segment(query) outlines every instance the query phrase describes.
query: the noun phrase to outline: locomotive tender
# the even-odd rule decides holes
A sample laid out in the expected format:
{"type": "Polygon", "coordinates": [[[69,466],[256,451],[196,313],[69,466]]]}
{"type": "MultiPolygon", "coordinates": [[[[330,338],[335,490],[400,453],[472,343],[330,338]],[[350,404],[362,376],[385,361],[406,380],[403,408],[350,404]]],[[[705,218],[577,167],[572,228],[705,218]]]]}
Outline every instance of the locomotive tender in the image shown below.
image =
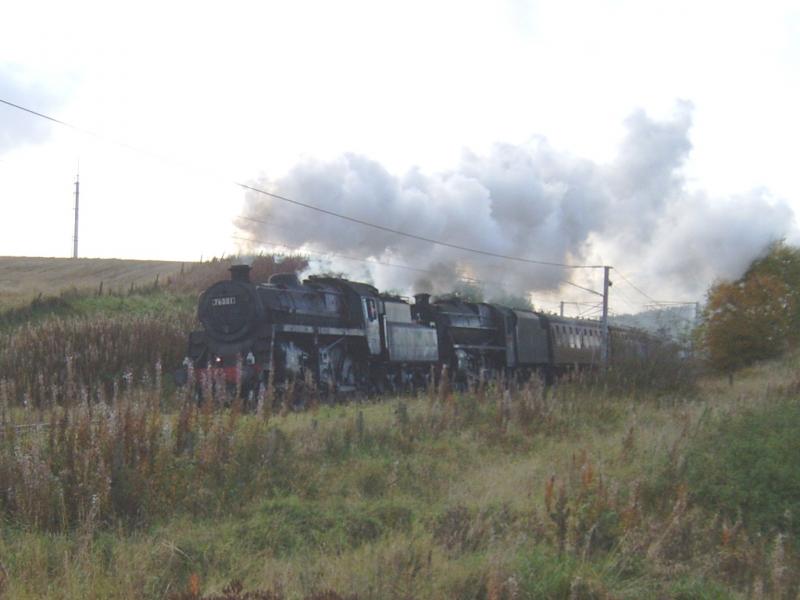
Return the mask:
{"type": "MultiPolygon", "coordinates": [[[[199,297],[198,317],[204,329],[190,333],[188,359],[196,373],[223,376],[227,382],[252,391],[271,377],[277,388],[291,381],[313,381],[323,390],[377,392],[409,389],[426,384],[432,372],[439,373],[444,366],[456,384],[501,376],[523,381],[536,373],[549,381],[567,369],[593,367],[601,362],[602,333],[600,322],[560,317],[488,303],[473,303],[454,297],[432,301],[429,294],[417,294],[413,304],[399,297],[382,294],[373,286],[333,277],[312,276],[301,282],[295,274],[273,274],[267,283],[251,283],[247,264],[231,266],[231,279],[215,283],[199,297]]],[[[646,340],[622,329],[611,328],[611,352],[646,352],[646,340]]]]}

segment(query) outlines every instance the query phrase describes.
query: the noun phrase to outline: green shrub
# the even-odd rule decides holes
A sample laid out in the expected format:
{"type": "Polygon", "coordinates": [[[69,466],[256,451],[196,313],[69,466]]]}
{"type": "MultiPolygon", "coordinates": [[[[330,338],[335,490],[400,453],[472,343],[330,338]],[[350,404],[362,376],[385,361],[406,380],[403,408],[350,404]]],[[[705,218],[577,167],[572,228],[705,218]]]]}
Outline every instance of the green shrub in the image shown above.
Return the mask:
{"type": "Polygon", "coordinates": [[[692,499],[713,512],[720,512],[731,520],[741,516],[749,529],[765,532],[776,530],[800,534],[800,470],[796,461],[800,453],[800,404],[793,399],[777,401],[767,406],[718,419],[708,424],[690,441],[683,472],[692,499]]]}
{"type": "Polygon", "coordinates": [[[413,512],[406,506],[385,501],[376,505],[325,503],[307,501],[291,496],[266,501],[255,514],[236,528],[236,540],[254,552],[267,551],[273,555],[282,557],[291,556],[301,551],[324,550],[339,552],[374,541],[389,531],[407,531],[411,528],[413,512]]]}
{"type": "Polygon", "coordinates": [[[373,464],[368,464],[363,467],[362,472],[358,474],[357,479],[358,490],[363,497],[368,499],[382,497],[386,492],[388,488],[387,473],[383,465],[373,464]]]}
{"type": "Polygon", "coordinates": [[[726,600],[733,597],[731,593],[719,584],[708,581],[702,578],[694,578],[691,577],[682,579],[671,586],[669,590],[669,597],[675,600],[726,600]]]}
{"type": "Polygon", "coordinates": [[[287,497],[266,502],[258,513],[240,526],[238,534],[242,544],[256,552],[267,550],[276,556],[288,556],[294,554],[300,547],[318,547],[323,544],[337,525],[335,516],[320,508],[318,504],[310,502],[304,502],[295,497],[287,497]]]}
{"type": "Polygon", "coordinates": [[[578,561],[571,556],[565,555],[560,557],[551,551],[541,547],[536,547],[530,552],[525,554],[521,560],[518,570],[520,588],[523,598],[533,600],[570,597],[570,588],[578,568],[578,561]]]}

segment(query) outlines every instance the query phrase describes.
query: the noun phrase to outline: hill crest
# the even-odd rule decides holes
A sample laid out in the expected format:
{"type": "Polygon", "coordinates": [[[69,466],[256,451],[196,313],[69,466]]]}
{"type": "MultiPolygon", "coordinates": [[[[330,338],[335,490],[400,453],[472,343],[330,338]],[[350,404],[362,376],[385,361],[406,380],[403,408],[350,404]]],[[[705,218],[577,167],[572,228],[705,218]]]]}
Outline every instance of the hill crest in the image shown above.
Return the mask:
{"type": "Polygon", "coordinates": [[[68,289],[97,289],[102,283],[105,289],[119,289],[135,285],[141,285],[154,282],[157,276],[162,281],[168,277],[179,274],[181,270],[195,264],[191,262],[96,258],[12,257],[0,257],[0,304],[8,305],[28,301],[40,294],[48,295],[57,294],[68,289]]]}

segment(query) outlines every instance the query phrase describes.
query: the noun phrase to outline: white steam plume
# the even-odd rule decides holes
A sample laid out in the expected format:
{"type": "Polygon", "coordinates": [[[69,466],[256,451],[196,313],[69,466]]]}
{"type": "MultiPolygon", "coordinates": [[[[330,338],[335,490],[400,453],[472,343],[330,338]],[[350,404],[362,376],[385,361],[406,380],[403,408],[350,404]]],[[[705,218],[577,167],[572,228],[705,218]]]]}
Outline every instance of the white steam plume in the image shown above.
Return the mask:
{"type": "MultiPolygon", "coordinates": [[[[543,137],[524,145],[497,144],[487,156],[465,153],[457,169],[433,174],[414,169],[398,178],[378,163],[362,156],[347,154],[331,162],[307,160],[295,166],[284,178],[256,182],[262,189],[391,228],[495,253],[569,264],[606,262],[633,273],[655,293],[699,296],[715,277],[737,277],[767,244],[792,232],[794,216],[787,203],[761,189],[725,199],[689,191],[681,169],[690,152],[691,103],[681,102],[670,120],[656,121],[640,110],[625,120],[626,134],[616,158],[608,164],[599,164],[554,150],[543,137]]],[[[446,291],[462,275],[502,284],[509,293],[556,291],[565,279],[597,285],[597,274],[521,263],[472,254],[395,235],[294,206],[256,192],[247,193],[245,215],[265,223],[239,219],[237,226],[254,238],[306,249],[358,256],[430,270],[433,275],[370,266],[370,276],[380,287],[412,291],[446,291]]],[[[354,270],[353,263],[340,262],[336,268],[364,276],[363,266],[354,270]]]]}

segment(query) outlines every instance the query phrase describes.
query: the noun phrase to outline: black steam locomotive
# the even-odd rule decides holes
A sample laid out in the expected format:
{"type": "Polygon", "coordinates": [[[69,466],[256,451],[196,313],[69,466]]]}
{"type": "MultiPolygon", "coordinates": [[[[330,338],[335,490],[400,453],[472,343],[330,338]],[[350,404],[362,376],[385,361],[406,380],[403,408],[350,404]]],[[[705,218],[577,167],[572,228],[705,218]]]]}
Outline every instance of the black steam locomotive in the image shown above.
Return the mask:
{"type": "MultiPolygon", "coordinates": [[[[211,285],[199,298],[198,317],[204,329],[190,333],[187,364],[201,377],[211,375],[251,391],[270,380],[278,387],[290,382],[310,382],[327,391],[380,393],[426,385],[432,373],[442,373],[444,366],[456,385],[467,385],[472,381],[502,376],[509,380],[524,380],[535,374],[550,380],[570,369],[598,366],[602,358],[602,331],[600,322],[560,317],[488,303],[471,303],[455,297],[432,300],[428,294],[417,294],[413,304],[400,297],[383,294],[370,285],[332,277],[312,276],[301,283],[296,274],[274,274],[266,284],[250,282],[250,266],[236,265],[230,268],[231,278],[211,285]]],[[[634,330],[610,328],[610,356],[646,355],[652,338],[634,330]]]]}

